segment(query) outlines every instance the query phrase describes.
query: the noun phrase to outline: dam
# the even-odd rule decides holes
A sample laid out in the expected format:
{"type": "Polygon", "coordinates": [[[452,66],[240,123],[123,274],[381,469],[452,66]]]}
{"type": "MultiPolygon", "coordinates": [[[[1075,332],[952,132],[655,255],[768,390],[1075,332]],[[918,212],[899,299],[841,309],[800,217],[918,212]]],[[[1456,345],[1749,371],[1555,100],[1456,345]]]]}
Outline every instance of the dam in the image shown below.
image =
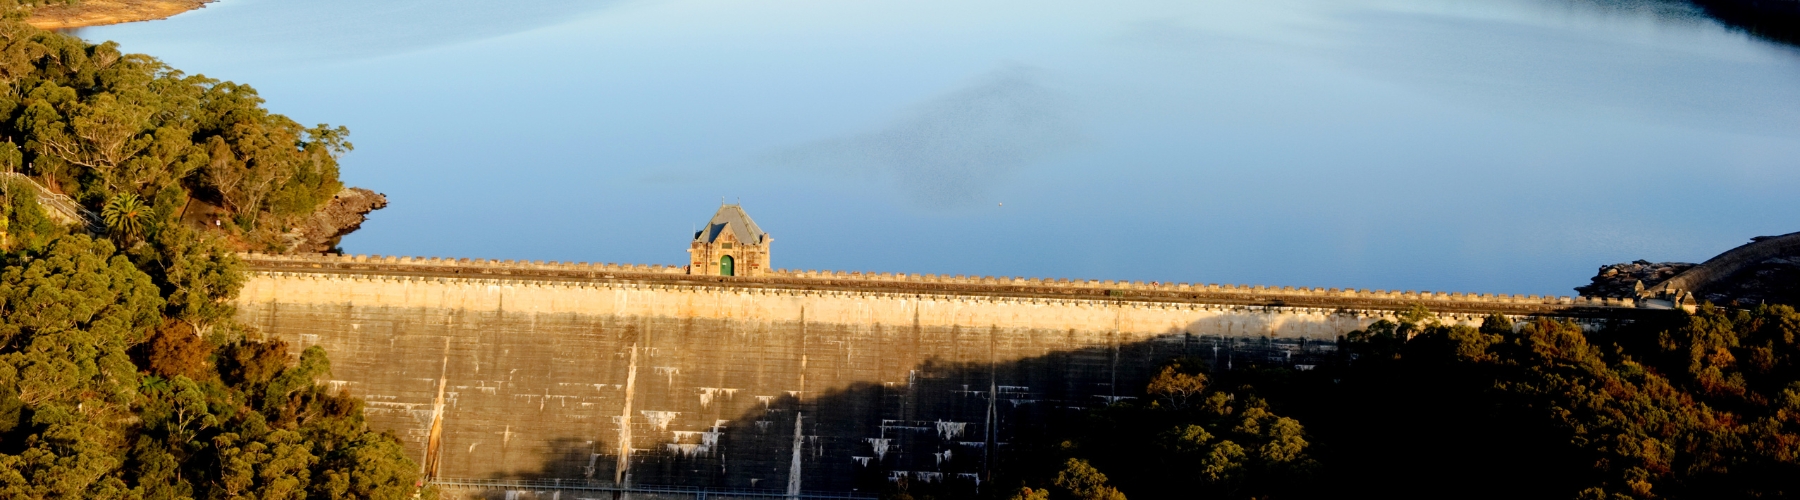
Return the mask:
{"type": "Polygon", "coordinates": [[[296,350],[322,345],[332,357],[330,384],[365,399],[370,425],[397,433],[429,476],[443,483],[524,480],[600,488],[674,487],[786,496],[867,491],[900,481],[974,490],[990,477],[1009,442],[1098,406],[1138,397],[1155,369],[1172,358],[1197,358],[1222,368],[1249,363],[1307,369],[1337,348],[1337,337],[1419,303],[1446,321],[1477,325],[1487,314],[1599,321],[1650,313],[1628,298],[1593,298],[761,269],[751,276],[689,274],[689,267],[368,256],[245,254],[252,272],[236,303],[241,320],[296,350]]]}

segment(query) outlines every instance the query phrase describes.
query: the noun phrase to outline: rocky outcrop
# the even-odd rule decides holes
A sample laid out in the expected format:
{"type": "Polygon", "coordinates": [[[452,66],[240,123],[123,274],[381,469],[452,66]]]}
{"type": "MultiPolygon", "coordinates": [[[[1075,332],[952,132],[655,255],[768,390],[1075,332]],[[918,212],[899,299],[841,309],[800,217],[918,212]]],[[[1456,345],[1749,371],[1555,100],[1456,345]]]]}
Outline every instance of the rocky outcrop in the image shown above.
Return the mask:
{"type": "Polygon", "coordinates": [[[291,231],[285,235],[288,242],[287,253],[324,253],[332,251],[338,244],[342,237],[360,228],[369,213],[387,206],[385,195],[361,188],[344,188],[328,203],[291,231]]]}
{"type": "Polygon", "coordinates": [[[32,26],[43,29],[60,30],[74,28],[163,19],[202,7],[213,0],[83,0],[59,4],[42,5],[32,10],[26,22],[32,26]]]}
{"type": "Polygon", "coordinates": [[[1576,288],[1583,296],[1657,298],[1689,305],[1705,302],[1726,306],[1750,307],[1762,304],[1800,305],[1800,232],[1785,235],[1754,237],[1749,243],[1722,253],[1700,264],[1680,263],[1652,263],[1641,260],[1630,263],[1602,266],[1589,285],[1576,288]]]}
{"type": "Polygon", "coordinates": [[[1800,305],[1800,254],[1771,258],[1746,266],[1730,276],[1710,284],[1697,293],[1698,298],[1716,304],[1743,307],[1751,307],[1761,304],[1777,304],[1800,305]]]}
{"type": "Polygon", "coordinates": [[[1637,298],[1644,288],[1667,280],[1697,265],[1690,263],[1669,262],[1653,263],[1643,260],[1631,262],[1601,266],[1589,285],[1574,288],[1583,296],[1618,298],[1637,298]]]}

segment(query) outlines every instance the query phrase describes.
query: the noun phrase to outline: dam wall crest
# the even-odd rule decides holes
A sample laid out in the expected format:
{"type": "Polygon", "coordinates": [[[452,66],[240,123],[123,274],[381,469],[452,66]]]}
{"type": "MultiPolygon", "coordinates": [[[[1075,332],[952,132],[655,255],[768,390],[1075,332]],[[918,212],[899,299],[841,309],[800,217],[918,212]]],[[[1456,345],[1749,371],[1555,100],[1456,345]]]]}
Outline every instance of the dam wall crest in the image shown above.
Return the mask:
{"type": "MultiPolygon", "coordinates": [[[[847,271],[774,269],[761,277],[690,276],[695,280],[706,279],[725,285],[810,280],[843,286],[861,282],[877,288],[897,285],[1002,286],[1081,292],[1219,293],[1248,294],[1278,300],[1284,298],[1341,299],[1348,301],[1386,301],[1508,305],[1547,310],[1574,307],[1625,308],[1637,307],[1635,299],[1475,293],[1463,292],[1378,290],[1231,284],[1170,283],[1087,279],[1007,277],[847,271]]],[[[295,255],[241,254],[255,268],[356,270],[377,273],[384,271],[465,275],[472,274],[528,277],[603,277],[688,276],[684,266],[662,265],[484,259],[366,255],[295,255]]]]}

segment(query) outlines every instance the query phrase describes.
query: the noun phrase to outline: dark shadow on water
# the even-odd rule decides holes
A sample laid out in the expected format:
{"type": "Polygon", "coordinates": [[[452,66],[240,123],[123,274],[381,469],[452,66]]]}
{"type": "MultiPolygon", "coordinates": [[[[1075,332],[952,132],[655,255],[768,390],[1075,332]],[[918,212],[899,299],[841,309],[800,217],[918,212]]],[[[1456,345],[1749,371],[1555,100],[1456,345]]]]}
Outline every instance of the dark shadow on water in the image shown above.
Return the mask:
{"type": "Polygon", "coordinates": [[[1763,38],[1791,45],[1800,45],[1800,1],[1790,0],[1692,0],[1708,13],[1726,24],[1763,38]]]}

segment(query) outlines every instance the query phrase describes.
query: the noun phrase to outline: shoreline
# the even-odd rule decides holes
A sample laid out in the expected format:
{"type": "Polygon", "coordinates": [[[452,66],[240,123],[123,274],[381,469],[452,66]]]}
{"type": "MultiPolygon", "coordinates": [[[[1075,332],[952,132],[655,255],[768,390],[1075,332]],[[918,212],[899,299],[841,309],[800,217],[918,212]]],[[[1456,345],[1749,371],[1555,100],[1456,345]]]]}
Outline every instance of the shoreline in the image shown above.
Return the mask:
{"type": "Polygon", "coordinates": [[[26,23],[41,29],[57,30],[163,19],[203,7],[212,0],[83,0],[80,4],[72,6],[48,6],[34,9],[26,23]]]}

